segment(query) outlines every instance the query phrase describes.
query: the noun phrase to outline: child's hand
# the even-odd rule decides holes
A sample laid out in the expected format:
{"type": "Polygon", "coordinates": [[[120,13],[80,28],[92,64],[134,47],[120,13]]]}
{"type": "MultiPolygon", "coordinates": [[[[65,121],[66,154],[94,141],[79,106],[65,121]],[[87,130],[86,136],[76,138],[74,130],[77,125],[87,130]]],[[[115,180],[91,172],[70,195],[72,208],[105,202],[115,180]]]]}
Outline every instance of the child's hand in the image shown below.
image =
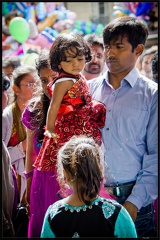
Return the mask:
{"type": "Polygon", "coordinates": [[[57,143],[57,138],[59,138],[59,137],[56,133],[48,131],[47,129],[44,133],[44,135],[50,138],[53,138],[56,143],[57,143]]]}

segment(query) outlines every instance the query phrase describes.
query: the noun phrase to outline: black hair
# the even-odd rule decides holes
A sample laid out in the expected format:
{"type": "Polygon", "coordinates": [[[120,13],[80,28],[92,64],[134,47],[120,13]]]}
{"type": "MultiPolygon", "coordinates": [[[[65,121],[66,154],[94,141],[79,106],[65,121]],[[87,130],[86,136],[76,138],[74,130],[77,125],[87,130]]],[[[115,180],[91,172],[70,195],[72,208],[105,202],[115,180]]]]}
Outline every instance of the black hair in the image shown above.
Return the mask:
{"type": "Polygon", "coordinates": [[[84,38],[87,42],[88,43],[91,45],[89,46],[98,45],[104,49],[103,43],[103,39],[102,36],[99,35],[95,33],[91,33],[93,34],[86,34],[84,37],[84,38]]]}
{"type": "Polygon", "coordinates": [[[91,204],[91,199],[95,198],[99,193],[103,177],[102,170],[102,166],[100,162],[100,157],[99,146],[95,143],[94,139],[87,137],[83,135],[77,136],[73,135],[69,141],[65,143],[63,147],[59,149],[57,161],[57,174],[58,172],[57,178],[61,186],[63,186],[64,182],[63,168],[67,172],[72,179],[70,181],[75,181],[77,192],[80,199],[87,205],[91,204]]]}
{"type": "Polygon", "coordinates": [[[159,46],[155,45],[149,48],[144,50],[142,55],[141,56],[142,62],[144,58],[144,57],[148,55],[153,54],[157,51],[158,47],[159,46]]]}
{"type": "MultiPolygon", "coordinates": [[[[39,99],[34,100],[34,97],[30,102],[31,106],[30,105],[31,116],[31,123],[32,127],[34,127],[34,125],[36,130],[38,127],[37,137],[37,141],[41,144],[44,138],[44,131],[45,133],[44,127],[46,124],[46,120],[48,108],[49,108],[50,100],[43,91],[42,88],[39,96],[39,99]],[[32,104],[33,106],[33,108],[31,108],[32,104]],[[35,126],[35,122],[36,122],[36,126],[35,126]]],[[[49,59],[49,50],[45,48],[40,51],[39,56],[36,60],[36,69],[38,73],[39,77],[40,76],[40,72],[42,68],[50,68],[49,59]]]]}
{"type": "Polygon", "coordinates": [[[109,43],[113,40],[116,41],[119,37],[123,38],[125,36],[127,37],[128,41],[132,46],[132,53],[139,43],[145,45],[148,35],[148,29],[146,25],[142,23],[142,21],[130,16],[122,16],[124,17],[120,17],[113,20],[106,25],[103,31],[103,39],[104,45],[107,44],[111,44],[109,43]]]}
{"type": "MultiPolygon", "coordinates": [[[[44,127],[46,124],[46,120],[48,108],[49,108],[50,100],[46,95],[44,92],[41,94],[41,98],[39,103],[35,109],[35,113],[34,111],[32,118],[34,115],[33,122],[34,123],[36,116],[36,108],[38,111],[38,115],[39,117],[36,122],[37,122],[38,126],[37,141],[41,143],[43,141],[44,137],[44,131],[45,133],[44,127]]],[[[49,50],[45,48],[40,51],[39,56],[36,60],[36,68],[39,76],[40,76],[40,72],[42,68],[50,68],[49,59],[49,50]]]]}
{"type": "Polygon", "coordinates": [[[84,39],[83,37],[78,34],[74,33],[63,33],[58,36],[51,47],[49,55],[50,62],[51,68],[54,71],[58,72],[59,70],[58,65],[59,65],[61,61],[66,61],[67,58],[65,54],[66,54],[66,52],[70,50],[73,53],[72,56],[75,57],[83,55],[85,55],[86,62],[89,62],[91,59],[91,50],[88,44],[84,39]],[[76,47],[76,52],[74,51],[72,51],[74,47],[75,49],[76,47]]]}
{"type": "Polygon", "coordinates": [[[152,57],[151,62],[152,72],[153,76],[153,80],[158,83],[158,51],[156,51],[152,57]]]}
{"type": "Polygon", "coordinates": [[[37,137],[37,141],[41,143],[42,143],[42,142],[44,138],[44,131],[45,133],[44,127],[46,124],[46,119],[48,110],[50,103],[50,99],[47,97],[45,93],[44,92],[41,98],[42,104],[41,108],[39,108],[39,111],[41,111],[41,117],[39,123],[37,137]]]}
{"type": "Polygon", "coordinates": [[[30,54],[33,53],[39,54],[39,52],[36,47],[30,47],[27,51],[26,53],[30,54]]]}
{"type": "Polygon", "coordinates": [[[39,77],[40,75],[40,70],[43,68],[50,68],[49,57],[49,50],[45,48],[44,49],[43,48],[39,54],[39,57],[37,58],[35,62],[36,62],[36,68],[38,72],[39,77]]]}
{"type": "Polygon", "coordinates": [[[6,56],[4,58],[3,56],[2,67],[6,67],[10,66],[14,67],[12,68],[15,69],[20,66],[21,66],[21,61],[19,57],[17,56],[8,56],[10,57],[6,56]]]}
{"type": "Polygon", "coordinates": [[[158,72],[158,51],[156,51],[152,57],[151,61],[152,67],[152,72],[153,74],[157,74],[158,72]]]}

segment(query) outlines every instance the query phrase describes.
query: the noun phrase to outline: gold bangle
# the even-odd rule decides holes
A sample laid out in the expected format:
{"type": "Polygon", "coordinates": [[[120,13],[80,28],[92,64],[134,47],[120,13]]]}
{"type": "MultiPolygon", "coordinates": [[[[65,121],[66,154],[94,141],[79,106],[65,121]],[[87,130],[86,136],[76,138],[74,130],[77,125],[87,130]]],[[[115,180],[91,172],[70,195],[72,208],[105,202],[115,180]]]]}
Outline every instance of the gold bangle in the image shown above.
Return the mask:
{"type": "Polygon", "coordinates": [[[50,133],[52,138],[57,138],[57,134],[55,133],[50,133]]]}
{"type": "Polygon", "coordinates": [[[46,136],[52,138],[57,138],[57,134],[53,132],[51,132],[47,130],[46,130],[44,134],[46,136]]]}

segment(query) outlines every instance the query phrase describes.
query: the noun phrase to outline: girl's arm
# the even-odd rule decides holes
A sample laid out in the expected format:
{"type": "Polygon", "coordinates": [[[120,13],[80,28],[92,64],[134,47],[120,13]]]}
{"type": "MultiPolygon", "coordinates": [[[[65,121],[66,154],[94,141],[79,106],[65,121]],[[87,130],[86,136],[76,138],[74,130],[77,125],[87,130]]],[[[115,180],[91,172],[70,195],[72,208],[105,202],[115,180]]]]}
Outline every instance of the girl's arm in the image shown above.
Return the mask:
{"type": "Polygon", "coordinates": [[[64,96],[71,87],[73,86],[74,82],[71,80],[66,80],[66,81],[55,83],[55,87],[54,88],[52,97],[50,105],[48,111],[47,115],[46,128],[47,131],[45,131],[50,133],[50,134],[54,133],[55,122],[60,105],[64,96]]]}

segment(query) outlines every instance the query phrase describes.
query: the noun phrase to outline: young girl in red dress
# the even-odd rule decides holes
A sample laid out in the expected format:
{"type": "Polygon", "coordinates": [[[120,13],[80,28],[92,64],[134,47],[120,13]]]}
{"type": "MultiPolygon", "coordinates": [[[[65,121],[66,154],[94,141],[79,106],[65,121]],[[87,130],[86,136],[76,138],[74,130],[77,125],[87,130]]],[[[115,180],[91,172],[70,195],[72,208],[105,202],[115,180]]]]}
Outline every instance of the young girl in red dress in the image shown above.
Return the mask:
{"type": "MultiPolygon", "coordinates": [[[[38,155],[33,165],[40,171],[48,171],[52,170],[56,172],[57,154],[59,149],[74,135],[84,135],[88,137],[92,137],[100,147],[102,143],[100,129],[104,127],[105,122],[106,110],[105,105],[92,99],[86,80],[81,74],[81,72],[85,65],[85,63],[91,61],[91,51],[89,46],[82,36],[74,33],[65,33],[58,36],[51,48],[49,56],[51,68],[54,71],[59,73],[57,77],[53,81],[48,84],[48,90],[51,97],[51,102],[48,110],[43,143],[38,155]]],[[[64,197],[71,193],[71,189],[64,188],[59,191],[59,196],[64,197]]],[[[105,191],[103,184],[101,185],[100,195],[109,198],[113,198],[105,191]]]]}
{"type": "Polygon", "coordinates": [[[85,78],[81,74],[86,62],[91,61],[91,51],[86,41],[80,35],[73,33],[66,33],[59,35],[53,44],[50,51],[50,64],[53,71],[59,72],[59,75],[47,86],[51,97],[51,102],[48,111],[43,143],[34,165],[38,170],[45,171],[53,169],[56,170],[57,154],[60,147],[74,135],[85,135],[89,137],[93,137],[97,144],[101,146],[101,135],[100,128],[104,127],[106,111],[104,104],[93,100],[91,95],[85,78]]]}

